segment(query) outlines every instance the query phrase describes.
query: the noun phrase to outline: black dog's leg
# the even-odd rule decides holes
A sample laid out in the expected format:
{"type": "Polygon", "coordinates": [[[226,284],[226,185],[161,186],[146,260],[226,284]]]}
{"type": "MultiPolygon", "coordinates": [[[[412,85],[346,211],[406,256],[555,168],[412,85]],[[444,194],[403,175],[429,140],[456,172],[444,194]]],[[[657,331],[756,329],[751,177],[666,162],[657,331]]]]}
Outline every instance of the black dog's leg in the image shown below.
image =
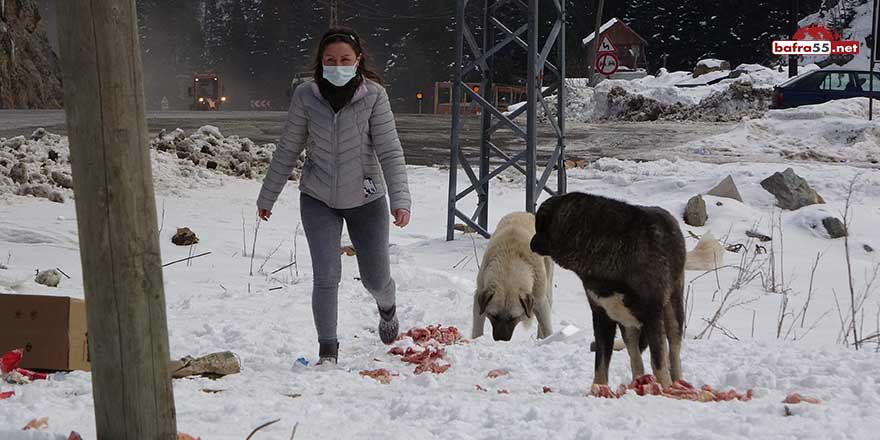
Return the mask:
{"type": "Polygon", "coordinates": [[[622,325],[620,327],[630,359],[632,375],[632,381],[644,375],[644,365],[642,360],[641,351],[639,344],[641,336],[641,329],[637,327],[631,327],[627,328],[622,325]]]}
{"type": "Polygon", "coordinates": [[[652,371],[658,382],[664,386],[668,386],[672,384],[669,368],[669,357],[667,351],[667,343],[664,325],[661,313],[658,313],[644,323],[642,331],[647,333],[648,343],[650,352],[652,371]]]}
{"type": "Polygon", "coordinates": [[[664,321],[666,333],[669,344],[669,361],[671,380],[674,381],[681,379],[681,362],[680,355],[683,337],[684,327],[684,307],[680,290],[677,296],[674,292],[671,298],[664,307],[664,321]]]}
{"type": "Polygon", "coordinates": [[[595,371],[593,384],[604,385],[608,385],[608,372],[613,349],[614,341],[616,334],[616,324],[606,313],[602,308],[591,303],[592,317],[594,333],[594,337],[596,342],[595,363],[595,371]]]}

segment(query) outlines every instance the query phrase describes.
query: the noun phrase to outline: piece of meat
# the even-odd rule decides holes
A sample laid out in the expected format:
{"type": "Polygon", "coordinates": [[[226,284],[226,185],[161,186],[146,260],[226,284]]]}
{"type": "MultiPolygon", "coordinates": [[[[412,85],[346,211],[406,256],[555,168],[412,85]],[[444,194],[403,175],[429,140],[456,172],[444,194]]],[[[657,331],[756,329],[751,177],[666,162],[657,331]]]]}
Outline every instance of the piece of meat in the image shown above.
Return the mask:
{"type": "Polygon", "coordinates": [[[420,364],[414,369],[414,374],[421,374],[427,372],[437,374],[441,374],[446,372],[451,366],[451,364],[442,365],[434,361],[420,364]]]}
{"type": "Polygon", "coordinates": [[[425,344],[432,339],[443,345],[451,345],[464,340],[456,327],[443,327],[439,325],[436,326],[430,326],[422,328],[414,328],[401,335],[399,339],[406,337],[412,338],[413,342],[419,345],[425,344]]]}
{"type": "Polygon", "coordinates": [[[618,398],[619,396],[613,391],[609,385],[605,385],[593,384],[591,387],[591,395],[598,398],[618,398]]]}
{"type": "Polygon", "coordinates": [[[509,391],[505,389],[500,389],[496,391],[498,392],[496,393],[501,394],[509,394],[509,391]]]}
{"type": "Polygon", "coordinates": [[[487,376],[490,378],[494,379],[509,374],[508,371],[501,369],[494,369],[490,371],[489,372],[487,376]]]}
{"type": "Polygon", "coordinates": [[[49,417],[43,417],[38,419],[36,418],[31,420],[22,430],[36,430],[48,428],[48,423],[49,417]]]}
{"type": "Polygon", "coordinates": [[[14,396],[16,392],[12,391],[8,391],[6,392],[0,392],[0,400],[2,400],[10,398],[14,396]]]}
{"type": "Polygon", "coordinates": [[[480,385],[478,384],[475,386],[476,390],[485,392],[488,390],[484,388],[480,385]]]}
{"type": "Polygon", "coordinates": [[[392,376],[396,376],[396,374],[393,374],[386,369],[380,368],[381,369],[369,370],[365,370],[360,372],[359,374],[364,377],[369,377],[377,381],[382,384],[388,384],[392,381],[392,376]]]}
{"type": "Polygon", "coordinates": [[[782,402],[788,404],[798,404],[803,402],[808,403],[815,404],[819,404],[820,400],[812,397],[804,396],[798,393],[792,393],[787,396],[782,402]]]}
{"type": "Polygon", "coordinates": [[[544,386],[542,391],[543,391],[544,394],[551,393],[554,391],[549,387],[548,386],[544,386]]]}
{"type": "Polygon", "coordinates": [[[67,440],[83,440],[83,439],[80,434],[75,431],[71,431],[71,432],[68,437],[67,440]]]}

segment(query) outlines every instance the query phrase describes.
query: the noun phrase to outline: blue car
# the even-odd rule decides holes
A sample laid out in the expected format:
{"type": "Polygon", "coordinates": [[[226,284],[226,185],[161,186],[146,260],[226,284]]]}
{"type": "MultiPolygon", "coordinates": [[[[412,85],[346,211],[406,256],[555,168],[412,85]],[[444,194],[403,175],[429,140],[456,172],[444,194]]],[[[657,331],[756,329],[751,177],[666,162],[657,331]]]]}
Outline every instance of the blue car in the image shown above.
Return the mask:
{"type": "Polygon", "coordinates": [[[871,73],[867,71],[839,68],[827,68],[806,73],[789,80],[775,87],[770,108],[775,109],[781,109],[822,103],[833,100],[860,97],[880,99],[880,72],[874,72],[873,89],[869,86],[871,73]]]}

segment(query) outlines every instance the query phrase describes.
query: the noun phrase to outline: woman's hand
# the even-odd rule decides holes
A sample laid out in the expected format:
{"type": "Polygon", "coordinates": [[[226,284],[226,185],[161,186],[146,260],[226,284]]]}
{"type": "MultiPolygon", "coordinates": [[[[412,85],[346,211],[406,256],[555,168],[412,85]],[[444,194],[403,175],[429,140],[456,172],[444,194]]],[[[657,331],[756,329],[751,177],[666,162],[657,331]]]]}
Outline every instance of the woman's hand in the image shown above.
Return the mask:
{"type": "Polygon", "coordinates": [[[408,225],[411,215],[409,210],[401,208],[394,210],[393,214],[395,218],[394,225],[402,228],[408,225]]]}
{"type": "Polygon", "coordinates": [[[271,217],[272,213],[270,210],[262,209],[258,209],[258,217],[265,221],[269,221],[270,216],[271,217]]]}

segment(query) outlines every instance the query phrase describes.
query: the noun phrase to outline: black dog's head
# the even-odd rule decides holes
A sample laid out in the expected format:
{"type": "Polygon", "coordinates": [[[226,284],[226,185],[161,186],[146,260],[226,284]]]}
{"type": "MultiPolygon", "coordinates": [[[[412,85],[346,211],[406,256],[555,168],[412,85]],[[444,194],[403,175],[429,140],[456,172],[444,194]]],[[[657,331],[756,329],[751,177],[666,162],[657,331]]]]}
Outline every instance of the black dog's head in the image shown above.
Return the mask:
{"type": "Polygon", "coordinates": [[[535,222],[536,232],[530,243],[530,249],[538,255],[554,257],[553,237],[555,230],[554,223],[561,200],[562,196],[556,196],[549,199],[540,206],[537,213],[535,222]]]}

